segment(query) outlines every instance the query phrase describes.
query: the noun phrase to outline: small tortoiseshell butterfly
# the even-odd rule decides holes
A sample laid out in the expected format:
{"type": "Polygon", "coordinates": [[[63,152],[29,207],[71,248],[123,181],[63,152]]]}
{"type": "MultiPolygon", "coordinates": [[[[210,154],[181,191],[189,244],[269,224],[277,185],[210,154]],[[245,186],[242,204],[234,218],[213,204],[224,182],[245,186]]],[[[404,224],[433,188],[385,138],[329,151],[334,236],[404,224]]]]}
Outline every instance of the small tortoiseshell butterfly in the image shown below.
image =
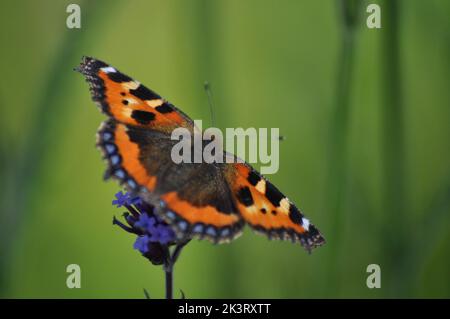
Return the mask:
{"type": "MultiPolygon", "coordinates": [[[[178,127],[184,127],[194,132],[194,123],[188,116],[157,94],[118,70],[101,61],[84,56],[81,65],[76,69],[86,77],[93,99],[108,117],[98,130],[97,143],[108,162],[108,168],[105,176],[115,178],[127,189],[155,206],[156,213],[175,229],[178,238],[206,238],[215,243],[228,242],[240,235],[245,223],[258,232],[266,235],[272,239],[290,240],[301,243],[308,251],[323,244],[325,240],[315,226],[309,222],[294,204],[273,185],[247,163],[174,163],[171,159],[171,150],[177,141],[171,139],[171,131],[178,127]]],[[[226,152],[227,156],[235,156],[226,152]]]]}

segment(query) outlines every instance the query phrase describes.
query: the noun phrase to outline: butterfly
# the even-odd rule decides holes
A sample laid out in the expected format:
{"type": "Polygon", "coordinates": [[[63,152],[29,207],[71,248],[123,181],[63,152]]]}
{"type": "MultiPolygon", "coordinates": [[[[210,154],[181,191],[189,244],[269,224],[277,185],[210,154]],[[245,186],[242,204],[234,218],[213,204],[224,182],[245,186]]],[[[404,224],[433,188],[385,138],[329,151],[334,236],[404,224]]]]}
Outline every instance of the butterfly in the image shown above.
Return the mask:
{"type": "MultiPolygon", "coordinates": [[[[177,141],[171,140],[171,133],[174,129],[182,127],[194,132],[195,126],[193,120],[180,110],[156,93],[113,67],[99,60],[89,57],[83,57],[82,62],[75,70],[83,74],[90,87],[91,96],[108,119],[102,123],[97,133],[97,146],[101,149],[108,164],[105,176],[114,178],[129,191],[155,206],[155,212],[167,223],[172,226],[179,238],[204,238],[216,243],[229,242],[241,234],[245,224],[249,225],[252,229],[273,239],[289,240],[293,242],[299,242],[308,251],[325,243],[324,238],[316,227],[304,216],[300,210],[269,181],[248,164],[242,161],[219,163],[174,163],[171,159],[171,149],[177,141]]],[[[225,156],[233,156],[225,151],[225,156]]]]}

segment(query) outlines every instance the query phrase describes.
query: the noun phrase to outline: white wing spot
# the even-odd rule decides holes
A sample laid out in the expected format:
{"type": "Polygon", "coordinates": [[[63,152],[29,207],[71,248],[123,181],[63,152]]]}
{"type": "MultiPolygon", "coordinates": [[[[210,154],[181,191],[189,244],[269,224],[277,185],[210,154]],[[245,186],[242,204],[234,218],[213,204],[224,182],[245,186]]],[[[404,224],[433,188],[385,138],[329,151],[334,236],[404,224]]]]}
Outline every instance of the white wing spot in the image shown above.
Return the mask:
{"type": "Polygon", "coordinates": [[[309,229],[309,227],[310,223],[308,219],[304,218],[302,218],[302,225],[304,229],[308,231],[309,229]]]}
{"type": "Polygon", "coordinates": [[[114,73],[118,71],[114,68],[110,66],[106,67],[101,68],[102,71],[106,73],[114,73]]]}

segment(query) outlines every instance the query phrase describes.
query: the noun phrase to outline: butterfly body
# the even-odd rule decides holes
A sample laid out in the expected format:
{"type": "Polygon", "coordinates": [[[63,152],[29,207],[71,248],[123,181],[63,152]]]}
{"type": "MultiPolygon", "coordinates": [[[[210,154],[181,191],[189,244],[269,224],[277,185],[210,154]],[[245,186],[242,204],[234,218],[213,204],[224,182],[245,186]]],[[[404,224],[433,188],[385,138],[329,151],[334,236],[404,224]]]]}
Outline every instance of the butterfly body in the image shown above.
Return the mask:
{"type": "Polygon", "coordinates": [[[237,161],[218,163],[175,163],[171,157],[171,150],[178,141],[171,138],[171,134],[174,129],[182,127],[193,133],[197,129],[192,121],[187,115],[157,94],[131,78],[105,63],[85,56],[78,69],[85,77],[90,86],[92,98],[109,118],[101,126],[97,135],[97,143],[109,165],[105,176],[115,178],[126,188],[155,206],[157,214],[173,227],[180,239],[196,237],[208,239],[215,243],[228,242],[240,235],[245,224],[249,225],[256,231],[274,239],[290,240],[301,243],[308,251],[325,243],[322,235],[284,195],[273,185],[248,164],[238,160],[234,155],[224,152],[224,158],[233,158],[237,161]]]}

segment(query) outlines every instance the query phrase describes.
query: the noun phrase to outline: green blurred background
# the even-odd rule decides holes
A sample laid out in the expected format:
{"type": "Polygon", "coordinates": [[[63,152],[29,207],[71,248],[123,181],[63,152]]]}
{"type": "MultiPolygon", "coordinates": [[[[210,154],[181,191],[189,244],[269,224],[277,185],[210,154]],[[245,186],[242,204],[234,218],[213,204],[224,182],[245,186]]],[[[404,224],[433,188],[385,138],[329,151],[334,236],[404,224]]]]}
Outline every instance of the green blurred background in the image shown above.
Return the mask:
{"type": "Polygon", "coordinates": [[[151,265],[132,248],[134,237],[112,226],[112,217],[123,212],[110,204],[119,187],[115,182],[102,182],[104,163],[94,146],[96,129],[104,118],[91,101],[87,86],[80,74],[71,71],[85,54],[104,60],[149,86],[196,119],[210,125],[207,97],[202,87],[205,80],[212,83],[217,127],[279,127],[286,140],[281,143],[280,172],[268,177],[306,213],[325,235],[328,243],[308,256],[298,244],[271,241],[248,230],[232,244],[215,246],[207,242],[194,241],[186,247],[175,269],[175,289],[183,289],[188,298],[437,297],[450,297],[450,89],[450,0],[366,1],[307,0],[137,1],[1,1],[0,20],[1,57],[0,62],[0,176],[2,184],[0,215],[0,296],[10,298],[144,298],[143,287],[156,299],[164,296],[163,269],[151,265]],[[366,28],[366,8],[369,3],[381,4],[382,29],[366,28]],[[74,263],[81,265],[82,289],[66,288],[66,265],[74,263]],[[81,4],[82,29],[66,28],[67,4],[81,4]],[[380,264],[382,283],[381,289],[366,288],[366,266],[380,264]]]}

